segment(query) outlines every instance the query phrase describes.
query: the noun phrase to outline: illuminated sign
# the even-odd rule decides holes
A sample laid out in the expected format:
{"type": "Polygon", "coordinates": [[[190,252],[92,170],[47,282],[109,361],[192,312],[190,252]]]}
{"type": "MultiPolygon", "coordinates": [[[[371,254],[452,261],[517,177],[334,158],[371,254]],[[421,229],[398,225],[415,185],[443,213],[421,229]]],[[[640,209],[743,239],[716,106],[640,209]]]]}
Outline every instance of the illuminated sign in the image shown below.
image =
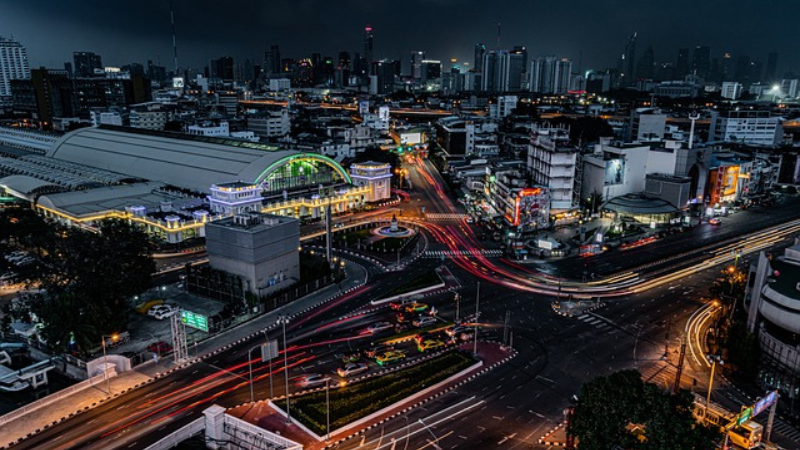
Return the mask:
{"type": "Polygon", "coordinates": [[[605,162],[604,181],[604,185],[615,185],[624,183],[625,159],[613,159],[605,162]]]}
{"type": "Polygon", "coordinates": [[[768,408],[777,401],[778,396],[777,391],[772,391],[765,397],[760,400],[753,406],[752,411],[752,416],[756,416],[768,408]]]}
{"type": "Polygon", "coordinates": [[[181,310],[181,318],[183,323],[187,326],[206,332],[208,332],[208,320],[206,316],[189,311],[185,310],[181,310]]]}

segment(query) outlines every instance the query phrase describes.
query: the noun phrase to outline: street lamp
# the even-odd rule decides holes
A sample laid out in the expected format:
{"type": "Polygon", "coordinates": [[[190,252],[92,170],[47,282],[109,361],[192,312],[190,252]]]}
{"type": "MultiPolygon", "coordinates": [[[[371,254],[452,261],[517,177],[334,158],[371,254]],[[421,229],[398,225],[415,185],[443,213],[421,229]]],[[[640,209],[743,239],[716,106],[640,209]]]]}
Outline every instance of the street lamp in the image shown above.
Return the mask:
{"type": "Polygon", "coordinates": [[[330,414],[329,393],[330,377],[326,377],[326,442],[330,442],[330,414]]]}
{"type": "Polygon", "coordinates": [[[288,351],[286,337],[286,325],[289,321],[288,317],[284,315],[280,315],[277,322],[282,324],[284,348],[284,359],[286,398],[286,405],[287,419],[286,424],[291,425],[290,408],[289,385],[288,378],[288,351]]]}
{"type": "Polygon", "coordinates": [[[101,335],[101,342],[103,351],[104,361],[104,377],[106,382],[107,390],[108,394],[111,395],[110,386],[110,381],[108,377],[107,368],[106,338],[107,337],[111,338],[112,342],[116,342],[119,338],[119,335],[116,333],[109,335],[101,335]]]}
{"type": "Polygon", "coordinates": [[[722,358],[716,355],[708,355],[707,359],[711,361],[712,365],[712,368],[709,379],[709,384],[705,406],[704,415],[704,419],[707,419],[710,400],[710,396],[712,391],[715,371],[717,363],[724,365],[722,358]]]}

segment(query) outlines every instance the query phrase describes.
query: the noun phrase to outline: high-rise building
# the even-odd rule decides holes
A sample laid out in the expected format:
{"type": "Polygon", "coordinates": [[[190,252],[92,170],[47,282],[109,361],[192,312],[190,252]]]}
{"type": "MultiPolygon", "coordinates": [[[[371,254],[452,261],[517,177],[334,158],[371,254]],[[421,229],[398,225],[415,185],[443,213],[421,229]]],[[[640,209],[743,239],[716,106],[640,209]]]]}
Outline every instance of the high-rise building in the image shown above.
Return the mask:
{"type": "Polygon", "coordinates": [[[343,70],[351,70],[351,60],[350,53],[346,51],[343,51],[339,53],[338,69],[343,70]]]}
{"type": "Polygon", "coordinates": [[[76,78],[85,77],[90,77],[94,76],[95,69],[103,69],[101,55],[91,52],[73,52],[74,70],[74,75],[76,78]]]}
{"type": "Polygon", "coordinates": [[[370,93],[378,95],[394,93],[394,85],[396,69],[396,61],[382,60],[372,63],[370,79],[370,93]]]}
{"type": "Polygon", "coordinates": [[[764,76],[764,81],[771,83],[777,81],[777,76],[778,52],[770,52],[767,57],[767,61],[764,76]]]}
{"type": "Polygon", "coordinates": [[[733,78],[734,74],[734,62],[730,52],[724,52],[721,59],[719,68],[720,76],[721,81],[729,81],[733,78]]]}
{"type": "Polygon", "coordinates": [[[710,74],[710,70],[711,66],[710,61],[710,48],[707,46],[696,46],[692,56],[692,63],[691,72],[704,79],[708,78],[710,74]]]}
{"type": "Polygon", "coordinates": [[[625,46],[625,50],[622,56],[623,62],[621,69],[623,72],[625,78],[627,79],[626,84],[631,84],[635,78],[636,44],[638,32],[634,32],[628,39],[625,46]]]}
{"type": "Polygon", "coordinates": [[[687,48],[680,48],[678,52],[678,57],[676,63],[675,70],[675,74],[676,78],[681,79],[690,72],[690,67],[689,60],[690,50],[687,48]]]}
{"type": "Polygon", "coordinates": [[[529,78],[529,84],[531,92],[547,94],[565,94],[570,88],[570,84],[572,72],[572,61],[566,58],[558,59],[554,56],[547,56],[543,58],[538,58],[532,61],[528,72],[529,78]]]}
{"type": "Polygon", "coordinates": [[[211,60],[209,71],[209,78],[215,78],[226,81],[234,81],[234,61],[232,57],[224,56],[217,59],[211,60]]]}
{"type": "Polygon", "coordinates": [[[481,76],[481,91],[494,91],[498,90],[499,82],[497,78],[498,67],[498,51],[490,51],[484,53],[481,65],[482,69],[481,76]]]}
{"type": "Polygon", "coordinates": [[[474,49],[474,56],[473,67],[476,72],[481,73],[483,68],[483,59],[486,52],[486,46],[482,43],[476,43],[474,49]]]}
{"type": "Polygon", "coordinates": [[[523,66],[522,72],[527,74],[528,64],[528,54],[527,50],[525,46],[514,46],[511,52],[515,54],[522,55],[522,68],[523,66]]]}
{"type": "Polygon", "coordinates": [[[652,46],[649,46],[642,55],[639,60],[636,71],[637,78],[642,79],[654,79],[654,67],[655,63],[654,52],[652,46]]]}
{"type": "Polygon", "coordinates": [[[442,66],[441,61],[437,60],[422,60],[420,63],[420,80],[423,81],[433,80],[441,78],[442,74],[442,66]]]}
{"type": "Polygon", "coordinates": [[[501,51],[499,55],[497,79],[497,90],[501,92],[519,92],[522,87],[523,74],[527,72],[525,68],[525,62],[527,59],[527,54],[522,47],[521,51],[515,50],[509,52],[505,51],[501,51]]]}
{"type": "Polygon", "coordinates": [[[423,76],[422,71],[422,63],[425,58],[425,51],[413,51],[411,54],[411,75],[413,79],[418,80],[422,79],[423,76]]]}
{"type": "Polygon", "coordinates": [[[749,56],[744,55],[740,55],[737,57],[736,64],[734,74],[734,80],[740,82],[745,86],[749,86],[751,80],[750,73],[750,68],[751,64],[749,56]]]}
{"type": "Polygon", "coordinates": [[[364,36],[364,52],[363,56],[367,63],[368,64],[372,64],[374,56],[373,52],[374,48],[374,36],[372,27],[368,25],[365,27],[364,36]]]}
{"type": "Polygon", "coordinates": [[[264,60],[263,69],[267,76],[275,76],[281,73],[281,57],[280,50],[278,45],[271,45],[270,50],[266,51],[264,56],[264,60]]]}
{"type": "Polygon", "coordinates": [[[31,74],[26,49],[18,42],[0,37],[0,107],[11,104],[11,80],[18,79],[29,79],[31,74]]]}

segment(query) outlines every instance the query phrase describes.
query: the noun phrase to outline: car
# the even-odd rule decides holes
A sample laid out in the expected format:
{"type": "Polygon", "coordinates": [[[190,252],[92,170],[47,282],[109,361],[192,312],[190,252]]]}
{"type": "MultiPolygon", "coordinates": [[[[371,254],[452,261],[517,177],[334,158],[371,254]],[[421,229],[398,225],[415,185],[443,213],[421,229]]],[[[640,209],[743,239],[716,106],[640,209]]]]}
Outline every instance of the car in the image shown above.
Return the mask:
{"type": "Polygon", "coordinates": [[[407,305],[411,302],[407,300],[397,300],[389,303],[390,308],[397,311],[400,311],[404,309],[406,305],[407,305]]]}
{"type": "Polygon", "coordinates": [[[398,312],[395,317],[397,322],[400,323],[405,323],[409,321],[410,320],[410,316],[406,313],[400,312],[398,312]]]}
{"type": "Polygon", "coordinates": [[[341,359],[343,363],[351,363],[359,361],[361,358],[361,352],[357,351],[350,351],[352,352],[347,352],[342,355],[341,359]]]}
{"type": "Polygon", "coordinates": [[[394,325],[388,322],[379,322],[369,326],[367,329],[368,332],[372,334],[378,333],[382,331],[389,330],[394,328],[394,325]]]}
{"type": "Polygon", "coordinates": [[[429,326],[434,324],[438,321],[433,317],[427,316],[422,316],[415,319],[412,323],[414,327],[420,328],[429,326]]]}
{"type": "Polygon", "coordinates": [[[169,309],[171,310],[160,310],[151,317],[155,318],[157,320],[163,320],[170,317],[174,315],[177,311],[175,310],[169,309]]]}
{"type": "Polygon", "coordinates": [[[431,333],[421,333],[414,336],[414,342],[418,344],[426,340],[429,340],[435,337],[435,335],[431,333]]]}
{"type": "Polygon", "coordinates": [[[327,376],[320,374],[314,373],[304,375],[298,378],[297,385],[303,387],[311,387],[315,386],[322,385],[328,382],[331,378],[327,376]]]}
{"type": "Polygon", "coordinates": [[[406,312],[412,313],[415,312],[423,312],[429,309],[429,305],[424,303],[418,302],[414,302],[409,304],[405,307],[406,312]]]}
{"type": "Polygon", "coordinates": [[[407,357],[404,353],[397,351],[390,351],[382,354],[377,357],[376,361],[379,365],[383,366],[402,361],[407,357]]]}
{"type": "Polygon", "coordinates": [[[368,371],[369,369],[368,365],[364,363],[358,363],[352,362],[346,364],[342,367],[337,370],[337,373],[340,377],[345,378],[359,374],[368,371]]]}
{"type": "Polygon", "coordinates": [[[394,346],[388,345],[377,345],[365,350],[364,353],[366,357],[370,358],[374,358],[384,353],[394,350],[394,346]]]}
{"type": "Polygon", "coordinates": [[[173,351],[173,347],[169,344],[160,340],[159,342],[155,342],[151,344],[146,349],[152,353],[163,354],[169,353],[173,351]]]}
{"type": "Polygon", "coordinates": [[[439,340],[435,340],[429,339],[424,341],[417,344],[417,348],[419,352],[425,352],[429,350],[432,350],[445,347],[445,343],[439,340]]]}
{"type": "Polygon", "coordinates": [[[448,335],[452,337],[460,335],[462,333],[467,332],[471,332],[473,331],[472,327],[460,326],[457,326],[453,327],[448,327],[445,331],[448,335]]]}
{"type": "Polygon", "coordinates": [[[721,224],[721,220],[716,218],[713,218],[709,220],[709,224],[714,225],[719,225],[721,224]]]}

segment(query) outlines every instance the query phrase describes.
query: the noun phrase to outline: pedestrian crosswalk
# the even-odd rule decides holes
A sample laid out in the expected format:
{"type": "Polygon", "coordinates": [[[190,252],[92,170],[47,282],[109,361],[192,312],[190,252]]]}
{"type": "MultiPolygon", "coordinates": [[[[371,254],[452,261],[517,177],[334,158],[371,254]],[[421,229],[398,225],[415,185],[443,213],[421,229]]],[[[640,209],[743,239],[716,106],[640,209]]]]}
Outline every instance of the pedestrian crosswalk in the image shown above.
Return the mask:
{"type": "Polygon", "coordinates": [[[593,326],[594,327],[599,329],[603,331],[608,331],[613,329],[613,327],[603,320],[594,315],[590,314],[584,314],[577,316],[577,319],[582,321],[593,326]]]}
{"type": "Polygon", "coordinates": [[[440,250],[426,251],[423,255],[424,258],[439,258],[443,257],[450,258],[458,256],[477,256],[481,255],[485,257],[503,257],[503,251],[495,249],[484,250],[482,249],[473,249],[471,250],[460,250],[456,251],[446,250],[440,250]]]}
{"type": "Polygon", "coordinates": [[[449,213],[426,213],[424,217],[428,220],[462,220],[467,218],[468,216],[467,214],[449,213]]]}
{"type": "Polygon", "coordinates": [[[800,431],[792,426],[776,418],[773,425],[773,437],[776,433],[794,442],[800,442],[800,431]]]}

